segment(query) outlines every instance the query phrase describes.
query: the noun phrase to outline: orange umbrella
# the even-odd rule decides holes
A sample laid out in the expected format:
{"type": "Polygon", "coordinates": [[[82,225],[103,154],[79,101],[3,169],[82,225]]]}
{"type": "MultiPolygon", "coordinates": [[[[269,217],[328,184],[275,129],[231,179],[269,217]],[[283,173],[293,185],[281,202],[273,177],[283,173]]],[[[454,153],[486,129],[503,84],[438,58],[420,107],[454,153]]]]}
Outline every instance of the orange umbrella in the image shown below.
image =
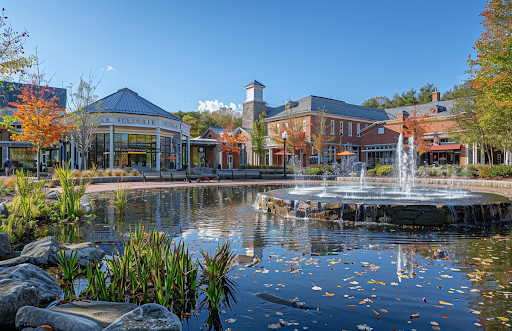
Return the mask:
{"type": "Polygon", "coordinates": [[[171,155],[172,156],[170,156],[165,159],[172,160],[176,160],[176,157],[171,155]]]}
{"type": "Polygon", "coordinates": [[[349,151],[345,151],[343,152],[338,153],[335,155],[340,156],[356,156],[357,154],[358,153],[354,153],[349,151]]]}

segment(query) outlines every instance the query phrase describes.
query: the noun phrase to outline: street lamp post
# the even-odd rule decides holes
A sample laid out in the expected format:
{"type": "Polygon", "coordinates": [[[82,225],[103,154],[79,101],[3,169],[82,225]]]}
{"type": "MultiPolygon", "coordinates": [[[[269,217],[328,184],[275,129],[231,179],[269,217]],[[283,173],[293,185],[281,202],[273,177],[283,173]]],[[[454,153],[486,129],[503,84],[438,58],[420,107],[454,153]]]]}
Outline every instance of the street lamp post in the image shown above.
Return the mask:
{"type": "Polygon", "coordinates": [[[282,134],[283,141],[284,145],[283,158],[284,176],[284,180],[285,179],[287,178],[286,171],[286,140],[288,136],[287,132],[285,130],[282,134]]]}

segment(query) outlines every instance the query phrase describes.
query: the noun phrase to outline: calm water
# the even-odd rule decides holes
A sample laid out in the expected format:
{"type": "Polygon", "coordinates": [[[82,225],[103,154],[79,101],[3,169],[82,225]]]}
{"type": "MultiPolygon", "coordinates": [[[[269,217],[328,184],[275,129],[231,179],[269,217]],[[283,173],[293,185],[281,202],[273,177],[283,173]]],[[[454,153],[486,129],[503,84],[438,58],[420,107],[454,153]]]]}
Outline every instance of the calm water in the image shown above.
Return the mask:
{"type": "MultiPolygon", "coordinates": [[[[255,267],[239,266],[230,273],[239,285],[237,305],[221,314],[224,330],[262,329],[277,328],[285,330],[404,330],[509,330],[512,317],[512,304],[510,298],[512,285],[512,244],[507,226],[478,233],[458,229],[439,232],[378,225],[354,226],[345,222],[323,222],[281,218],[258,211],[253,205],[258,193],[275,187],[210,187],[182,189],[133,190],[129,194],[126,224],[118,225],[111,207],[112,193],[90,195],[98,216],[94,224],[81,233],[85,240],[106,244],[117,242],[130,224],[142,223],[173,234],[189,243],[191,251],[214,250],[221,241],[231,239],[238,254],[257,255],[262,262],[255,267]],[[306,310],[289,307],[265,301],[254,295],[265,292],[287,300],[297,300],[312,309],[306,310]],[[409,318],[417,313],[419,317],[409,318]]],[[[183,325],[185,330],[201,330],[209,314],[204,309],[183,325]]]]}

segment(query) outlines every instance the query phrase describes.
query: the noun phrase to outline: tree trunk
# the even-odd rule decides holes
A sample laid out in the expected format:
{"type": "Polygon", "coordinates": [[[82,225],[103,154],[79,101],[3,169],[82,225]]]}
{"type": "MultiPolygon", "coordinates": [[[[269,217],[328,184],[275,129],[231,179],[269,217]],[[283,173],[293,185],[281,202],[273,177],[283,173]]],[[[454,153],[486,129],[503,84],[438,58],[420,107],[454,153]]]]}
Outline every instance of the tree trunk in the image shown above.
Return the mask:
{"type": "Polygon", "coordinates": [[[36,175],[38,181],[40,178],[40,150],[41,149],[37,148],[37,160],[36,175]]]}

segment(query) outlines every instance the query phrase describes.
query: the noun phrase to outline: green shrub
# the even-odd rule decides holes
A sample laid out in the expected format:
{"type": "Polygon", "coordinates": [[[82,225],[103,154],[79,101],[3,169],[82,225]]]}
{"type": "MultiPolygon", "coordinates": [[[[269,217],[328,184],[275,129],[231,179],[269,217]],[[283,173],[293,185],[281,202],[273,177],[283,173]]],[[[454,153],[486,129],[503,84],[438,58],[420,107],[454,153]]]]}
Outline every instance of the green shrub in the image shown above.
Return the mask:
{"type": "Polygon", "coordinates": [[[495,165],[485,170],[481,171],[480,170],[479,176],[482,178],[494,178],[498,177],[505,178],[511,178],[512,176],[512,166],[500,164],[501,165],[495,165]]]}
{"type": "Polygon", "coordinates": [[[309,175],[316,175],[323,174],[322,169],[320,168],[315,167],[313,168],[309,168],[309,175]]]}
{"type": "Polygon", "coordinates": [[[367,175],[370,176],[376,176],[376,174],[377,170],[375,169],[371,169],[367,170],[367,175]]]}
{"type": "Polygon", "coordinates": [[[393,170],[393,166],[391,165],[380,165],[380,166],[375,168],[376,170],[376,175],[379,176],[391,176],[392,170],[393,170]]]}

